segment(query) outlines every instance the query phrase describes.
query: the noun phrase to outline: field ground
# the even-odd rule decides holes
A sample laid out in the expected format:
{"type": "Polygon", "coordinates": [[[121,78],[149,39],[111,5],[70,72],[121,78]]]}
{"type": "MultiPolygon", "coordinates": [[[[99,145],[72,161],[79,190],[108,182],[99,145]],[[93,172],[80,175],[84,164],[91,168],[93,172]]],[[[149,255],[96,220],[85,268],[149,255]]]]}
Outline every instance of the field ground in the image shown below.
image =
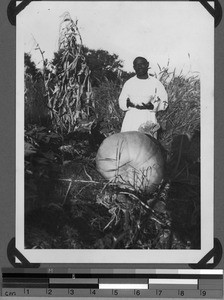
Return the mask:
{"type": "MultiPolygon", "coordinates": [[[[200,249],[200,162],[191,160],[190,152],[180,154],[178,166],[176,166],[175,177],[172,173],[174,168],[173,163],[177,161],[171,159],[167,165],[167,174],[163,182],[153,194],[138,193],[128,190],[123,190],[105,181],[97,171],[95,165],[95,159],[97,147],[93,142],[93,137],[89,133],[70,134],[68,139],[63,142],[53,134],[51,142],[51,135],[45,130],[36,128],[37,132],[45,133],[45,139],[38,151],[29,155],[26,160],[26,196],[25,205],[26,209],[25,220],[25,242],[26,248],[45,249],[160,249],[200,249]]],[[[182,137],[179,142],[184,142],[182,137]]]]}

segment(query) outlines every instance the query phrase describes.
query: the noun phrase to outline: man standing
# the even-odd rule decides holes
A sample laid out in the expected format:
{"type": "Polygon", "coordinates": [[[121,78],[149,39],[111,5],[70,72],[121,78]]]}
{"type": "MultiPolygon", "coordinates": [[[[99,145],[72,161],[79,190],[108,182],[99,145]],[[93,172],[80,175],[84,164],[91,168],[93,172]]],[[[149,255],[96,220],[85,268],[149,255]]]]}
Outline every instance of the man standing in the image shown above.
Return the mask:
{"type": "Polygon", "coordinates": [[[119,102],[120,108],[126,112],[122,125],[121,132],[128,131],[140,131],[151,135],[157,139],[157,131],[160,127],[157,121],[156,116],[156,112],[167,109],[168,103],[168,98],[167,93],[164,87],[160,81],[155,78],[148,75],[149,63],[144,57],[137,57],[133,62],[133,67],[136,73],[136,75],[127,81],[124,85],[121,93],[119,98],[119,102]]]}

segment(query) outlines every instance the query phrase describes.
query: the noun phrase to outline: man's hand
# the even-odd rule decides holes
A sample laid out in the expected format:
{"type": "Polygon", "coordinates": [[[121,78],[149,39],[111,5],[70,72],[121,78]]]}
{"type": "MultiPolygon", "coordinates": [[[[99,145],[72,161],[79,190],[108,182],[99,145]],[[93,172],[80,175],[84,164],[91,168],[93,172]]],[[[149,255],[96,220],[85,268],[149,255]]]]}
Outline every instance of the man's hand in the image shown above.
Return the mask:
{"type": "Polygon", "coordinates": [[[134,102],[133,104],[129,98],[127,98],[127,100],[126,104],[127,108],[130,107],[135,107],[134,102]]]}
{"type": "Polygon", "coordinates": [[[144,103],[141,104],[143,105],[136,105],[133,103],[131,101],[128,97],[127,99],[127,103],[126,101],[127,108],[130,107],[136,108],[141,110],[145,109],[152,110],[154,109],[154,105],[150,102],[146,104],[144,103]]]}
{"type": "Polygon", "coordinates": [[[145,109],[152,110],[154,109],[154,105],[150,102],[146,104],[144,103],[141,104],[143,105],[138,105],[134,106],[138,109],[142,109],[141,110],[145,109]]]}

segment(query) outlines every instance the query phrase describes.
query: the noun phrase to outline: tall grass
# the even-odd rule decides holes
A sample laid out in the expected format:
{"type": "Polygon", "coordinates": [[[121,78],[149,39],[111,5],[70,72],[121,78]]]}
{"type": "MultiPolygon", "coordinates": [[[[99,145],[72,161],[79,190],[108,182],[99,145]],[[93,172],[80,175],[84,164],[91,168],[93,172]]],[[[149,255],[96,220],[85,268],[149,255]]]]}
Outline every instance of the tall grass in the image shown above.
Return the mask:
{"type": "Polygon", "coordinates": [[[190,139],[195,132],[196,131],[200,131],[200,78],[194,75],[188,76],[181,75],[176,75],[174,70],[171,77],[166,77],[166,81],[162,76],[161,81],[164,85],[167,91],[168,95],[169,106],[165,112],[159,112],[157,116],[158,121],[160,124],[162,129],[162,133],[159,138],[160,141],[167,150],[170,150],[171,144],[175,136],[182,135],[187,135],[190,139]]]}

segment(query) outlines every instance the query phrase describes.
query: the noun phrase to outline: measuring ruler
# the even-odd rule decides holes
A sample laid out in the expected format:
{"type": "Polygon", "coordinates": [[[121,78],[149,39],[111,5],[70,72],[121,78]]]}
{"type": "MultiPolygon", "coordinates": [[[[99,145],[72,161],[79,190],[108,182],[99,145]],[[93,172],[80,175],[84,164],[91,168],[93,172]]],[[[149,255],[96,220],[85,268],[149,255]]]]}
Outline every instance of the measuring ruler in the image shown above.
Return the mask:
{"type": "Polygon", "coordinates": [[[49,297],[100,297],[105,298],[109,297],[120,298],[206,298],[210,299],[217,298],[223,298],[223,270],[198,270],[184,269],[180,270],[174,269],[137,269],[133,270],[127,269],[66,269],[51,268],[29,269],[24,269],[2,268],[1,295],[7,297],[38,297],[44,296],[49,297]]]}

